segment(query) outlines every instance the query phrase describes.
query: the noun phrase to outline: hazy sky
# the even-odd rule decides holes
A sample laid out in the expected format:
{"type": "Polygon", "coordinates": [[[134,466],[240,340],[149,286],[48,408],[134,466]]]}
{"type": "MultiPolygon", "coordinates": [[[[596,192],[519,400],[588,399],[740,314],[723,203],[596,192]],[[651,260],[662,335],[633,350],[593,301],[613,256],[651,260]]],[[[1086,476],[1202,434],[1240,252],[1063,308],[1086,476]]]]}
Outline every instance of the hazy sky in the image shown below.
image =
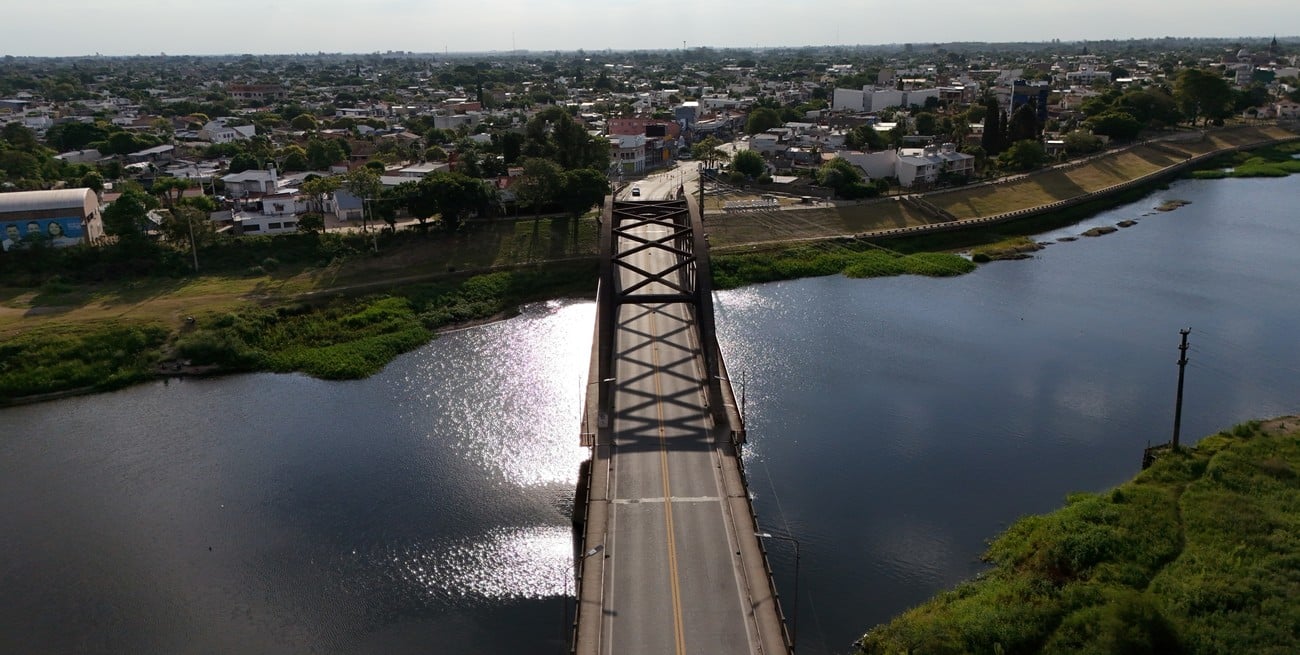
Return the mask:
{"type": "Polygon", "coordinates": [[[1289,35],[1300,26],[1300,0],[1248,0],[1244,5],[1218,0],[1093,0],[1089,2],[1055,2],[1051,0],[891,0],[710,0],[685,2],[632,0],[562,0],[539,2],[500,0],[231,0],[220,2],[189,0],[49,0],[7,2],[0,19],[0,54],[44,56],[57,55],[192,54],[411,51],[421,52],[510,50],[657,49],[702,46],[731,47],[944,42],[1083,40],[1170,36],[1223,37],[1289,35]]]}

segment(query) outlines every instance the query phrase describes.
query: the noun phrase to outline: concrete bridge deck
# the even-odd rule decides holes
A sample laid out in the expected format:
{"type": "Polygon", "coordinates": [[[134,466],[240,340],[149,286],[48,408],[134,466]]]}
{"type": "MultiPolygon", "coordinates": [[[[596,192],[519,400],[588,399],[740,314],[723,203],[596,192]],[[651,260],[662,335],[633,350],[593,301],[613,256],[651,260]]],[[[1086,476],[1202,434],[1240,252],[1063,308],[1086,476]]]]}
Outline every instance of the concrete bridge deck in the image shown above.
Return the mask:
{"type": "MultiPolygon", "coordinates": [[[[619,303],[601,302],[597,312],[613,312],[613,337],[607,366],[599,366],[600,345],[593,349],[592,382],[588,396],[589,440],[593,453],[583,512],[583,537],[578,562],[578,608],[572,651],[583,655],[788,653],[790,647],[750,504],[739,459],[738,437],[744,434],[719,355],[716,370],[709,366],[707,350],[712,334],[704,337],[696,315],[712,306],[670,300],[675,293],[694,286],[693,269],[681,265],[687,256],[670,248],[646,247],[646,242],[670,243],[674,227],[663,222],[633,222],[631,229],[613,239],[614,253],[628,255],[612,281],[619,291],[629,292],[619,303]]],[[[624,216],[635,216],[636,205],[619,205],[624,216]]],[[[699,209],[681,199],[681,209],[699,209]]]]}

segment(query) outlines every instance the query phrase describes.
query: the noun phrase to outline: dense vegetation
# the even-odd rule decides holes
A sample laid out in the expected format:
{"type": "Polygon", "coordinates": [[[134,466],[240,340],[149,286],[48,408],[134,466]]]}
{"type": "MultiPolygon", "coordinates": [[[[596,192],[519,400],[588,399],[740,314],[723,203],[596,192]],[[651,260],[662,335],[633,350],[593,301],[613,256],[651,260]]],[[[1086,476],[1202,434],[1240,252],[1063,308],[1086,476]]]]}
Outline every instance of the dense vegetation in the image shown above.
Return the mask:
{"type": "Polygon", "coordinates": [[[98,389],[115,388],[154,377],[160,363],[176,357],[197,366],[215,365],[222,371],[264,370],[305,372],[322,378],[339,379],[364,377],[378,371],[396,356],[429,341],[437,328],[509,314],[521,303],[567,293],[589,292],[596,275],[594,264],[573,262],[395,288],[387,293],[354,298],[341,296],[315,303],[299,302],[266,307],[252,306],[230,313],[204,313],[178,333],[159,325],[124,327],[101,324],[73,327],[57,332],[27,332],[0,345],[0,403],[24,396],[91,387],[98,389]]]}
{"type": "Polygon", "coordinates": [[[712,270],[715,287],[721,289],[734,288],[748,284],[800,278],[840,274],[857,278],[877,277],[910,274],[934,276],[948,276],[964,274],[974,270],[975,264],[959,256],[945,253],[922,252],[911,254],[903,254],[855,243],[851,245],[830,244],[798,247],[771,252],[714,256],[712,270]]]}
{"type": "Polygon", "coordinates": [[[1246,152],[1234,153],[1216,158],[1190,175],[1197,179],[1217,179],[1229,177],[1285,177],[1293,173],[1300,173],[1300,160],[1292,156],[1300,152],[1300,141],[1246,152]]]}
{"type": "Polygon", "coordinates": [[[141,381],[151,376],[159,359],[160,349],[167,341],[169,329],[155,325],[128,327],[99,325],[86,329],[49,330],[24,333],[0,343],[0,400],[80,388],[111,389],[141,381]]]}
{"type": "Polygon", "coordinates": [[[426,343],[439,327],[510,314],[521,303],[550,295],[587,289],[596,275],[592,265],[576,264],[489,274],[397,288],[388,293],[356,299],[339,297],[318,307],[303,303],[270,308],[250,308],[238,312],[200,316],[195,327],[181,336],[176,347],[177,355],[198,365],[215,364],[226,370],[302,371],[318,377],[334,379],[357,378],[373,374],[399,354],[426,343]]]}
{"type": "Polygon", "coordinates": [[[1023,518],[992,543],[985,558],[995,566],[983,575],[869,632],[860,642],[860,653],[1226,653],[1292,653],[1300,651],[1300,476],[1300,420],[1291,417],[1267,424],[1249,423],[1204,439],[1196,448],[1166,453],[1135,479],[1107,493],[1070,495],[1067,506],[1051,514],[1023,518]]]}

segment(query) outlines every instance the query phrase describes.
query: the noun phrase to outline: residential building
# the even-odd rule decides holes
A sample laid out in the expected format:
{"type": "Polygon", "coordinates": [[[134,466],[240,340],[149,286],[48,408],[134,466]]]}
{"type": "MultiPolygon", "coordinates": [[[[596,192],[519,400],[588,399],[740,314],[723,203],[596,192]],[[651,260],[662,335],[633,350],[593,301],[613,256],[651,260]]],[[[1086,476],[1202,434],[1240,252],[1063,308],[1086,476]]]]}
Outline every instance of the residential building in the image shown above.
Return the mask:
{"type": "Polygon", "coordinates": [[[257,195],[274,194],[278,188],[278,179],[277,172],[273,166],[267,170],[249,170],[221,177],[227,196],[234,198],[242,198],[257,195]]]}
{"type": "Polygon", "coordinates": [[[281,86],[277,84],[230,84],[227,89],[230,95],[235,98],[248,101],[257,101],[280,100],[287,97],[287,91],[281,86]]]}
{"type": "Polygon", "coordinates": [[[621,174],[634,174],[643,172],[646,167],[646,159],[645,155],[647,142],[647,138],[643,135],[615,135],[609,137],[611,148],[612,167],[616,168],[621,174]]]}
{"type": "Polygon", "coordinates": [[[363,219],[363,203],[362,199],[345,190],[338,190],[328,196],[325,202],[325,211],[334,214],[340,221],[359,220],[363,219]]]}
{"type": "Polygon", "coordinates": [[[451,166],[447,163],[437,162],[424,162],[402,168],[397,171],[398,176],[408,178],[408,181],[417,180],[437,171],[449,171],[451,166]]]}
{"type": "Polygon", "coordinates": [[[234,126],[227,125],[226,119],[216,119],[205,124],[198,132],[199,138],[214,143],[228,143],[233,141],[250,139],[257,133],[254,125],[234,126]]]}
{"type": "Polygon", "coordinates": [[[974,156],[957,152],[954,144],[948,143],[941,146],[928,146],[918,151],[909,149],[900,150],[897,168],[897,176],[900,186],[911,187],[920,184],[932,184],[938,181],[940,173],[948,173],[967,177],[974,174],[974,156]]]}
{"type": "Polygon", "coordinates": [[[648,137],[665,137],[675,139],[681,135],[681,126],[678,122],[644,117],[633,117],[631,118],[610,118],[607,122],[607,130],[610,135],[644,135],[648,137]]]}
{"type": "Polygon", "coordinates": [[[890,149],[873,152],[850,151],[844,150],[836,151],[833,156],[842,158],[864,171],[868,179],[879,179],[896,177],[899,156],[897,150],[890,149]]]}

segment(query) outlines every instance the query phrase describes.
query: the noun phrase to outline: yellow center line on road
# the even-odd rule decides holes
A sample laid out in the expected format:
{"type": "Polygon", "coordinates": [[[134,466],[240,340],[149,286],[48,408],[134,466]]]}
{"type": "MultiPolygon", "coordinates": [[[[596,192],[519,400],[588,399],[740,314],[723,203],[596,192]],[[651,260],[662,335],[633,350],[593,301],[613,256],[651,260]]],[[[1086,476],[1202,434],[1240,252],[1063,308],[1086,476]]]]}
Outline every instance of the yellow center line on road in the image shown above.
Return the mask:
{"type": "MultiPolygon", "coordinates": [[[[666,530],[676,650],[677,655],[686,655],[680,593],[680,589],[672,511],[672,501],[665,427],[662,390],[659,372],[658,345],[653,345],[652,350],[653,379],[654,381],[659,428],[660,450],[664,500],[664,511],[666,530]]],[[[655,315],[658,310],[650,310],[650,339],[653,344],[658,338],[655,326],[655,315]]]]}

